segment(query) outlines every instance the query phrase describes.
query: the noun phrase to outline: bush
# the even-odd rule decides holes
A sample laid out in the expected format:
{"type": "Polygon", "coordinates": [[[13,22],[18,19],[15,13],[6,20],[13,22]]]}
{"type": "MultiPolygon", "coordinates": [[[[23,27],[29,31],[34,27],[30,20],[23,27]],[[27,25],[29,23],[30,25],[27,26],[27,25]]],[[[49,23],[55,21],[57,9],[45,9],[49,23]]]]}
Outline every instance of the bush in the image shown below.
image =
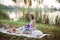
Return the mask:
{"type": "Polygon", "coordinates": [[[56,23],[56,25],[60,25],[60,17],[59,19],[58,14],[55,19],[56,23]]]}
{"type": "Polygon", "coordinates": [[[5,19],[9,19],[9,17],[7,13],[1,10],[0,11],[0,18],[1,20],[5,19]]]}

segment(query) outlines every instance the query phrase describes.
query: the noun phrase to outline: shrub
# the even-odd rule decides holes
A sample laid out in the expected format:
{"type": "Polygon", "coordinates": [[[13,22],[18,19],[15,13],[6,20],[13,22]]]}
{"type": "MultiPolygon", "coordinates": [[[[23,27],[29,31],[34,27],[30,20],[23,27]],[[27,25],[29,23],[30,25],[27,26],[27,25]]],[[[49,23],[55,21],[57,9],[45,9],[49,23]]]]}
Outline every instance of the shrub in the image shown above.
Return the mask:
{"type": "Polygon", "coordinates": [[[7,13],[1,10],[0,11],[0,19],[9,19],[9,17],[7,13]]]}
{"type": "Polygon", "coordinates": [[[60,17],[58,17],[58,14],[55,19],[56,23],[56,25],[60,25],[60,17]]]}

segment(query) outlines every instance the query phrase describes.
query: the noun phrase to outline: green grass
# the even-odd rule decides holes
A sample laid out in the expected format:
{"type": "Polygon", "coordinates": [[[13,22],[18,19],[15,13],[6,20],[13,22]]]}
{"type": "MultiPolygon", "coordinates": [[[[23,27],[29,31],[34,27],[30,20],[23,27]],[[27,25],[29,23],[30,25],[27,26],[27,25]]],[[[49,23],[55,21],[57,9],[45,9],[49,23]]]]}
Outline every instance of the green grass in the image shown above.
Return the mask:
{"type": "MultiPolygon", "coordinates": [[[[50,34],[50,39],[53,40],[51,39],[55,40],[58,39],[59,40],[60,38],[60,27],[58,26],[46,24],[36,23],[36,25],[37,29],[42,31],[44,33],[50,34]]],[[[22,21],[17,21],[13,22],[15,21],[12,22],[8,21],[4,21],[4,23],[15,25],[17,25],[14,27],[21,27],[29,23],[30,22],[22,21]]],[[[23,36],[22,39],[24,38],[23,36]]]]}
{"type": "MultiPolygon", "coordinates": [[[[49,31],[50,30],[54,32],[58,30],[60,30],[60,27],[54,25],[44,24],[40,23],[36,23],[36,25],[37,29],[42,31],[45,32],[49,31]]],[[[4,23],[11,25],[9,24],[14,25],[16,26],[14,27],[21,27],[29,23],[30,22],[22,21],[11,21],[13,22],[8,21],[4,21],[4,23]]]]}

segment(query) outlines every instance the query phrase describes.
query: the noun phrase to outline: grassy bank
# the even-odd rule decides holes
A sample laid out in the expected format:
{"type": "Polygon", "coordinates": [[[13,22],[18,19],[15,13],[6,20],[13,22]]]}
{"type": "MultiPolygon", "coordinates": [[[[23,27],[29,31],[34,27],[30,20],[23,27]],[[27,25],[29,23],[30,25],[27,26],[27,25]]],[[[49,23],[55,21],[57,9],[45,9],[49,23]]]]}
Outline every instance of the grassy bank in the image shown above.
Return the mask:
{"type": "MultiPolygon", "coordinates": [[[[60,27],[59,26],[55,26],[55,25],[49,25],[49,24],[41,24],[41,23],[37,23],[36,26],[38,30],[41,30],[43,33],[47,33],[50,34],[50,40],[60,40],[60,27]]],[[[15,27],[22,27],[24,25],[30,22],[25,22],[25,21],[16,21],[16,22],[9,22],[9,21],[5,21],[6,24],[12,24],[12,25],[15,25],[15,27]]],[[[13,36],[5,35],[5,34],[0,33],[2,39],[5,38],[6,36],[7,40],[11,39],[10,37],[12,37],[13,36]],[[4,35],[5,35],[5,36],[4,35]]],[[[20,37],[20,38],[18,37],[18,40],[30,40],[28,38],[25,37],[27,39],[24,39],[24,37],[20,37]]],[[[16,39],[14,39],[14,40],[17,40],[17,36],[16,39]]],[[[37,40],[37,39],[34,39],[37,40]]],[[[43,40],[41,39],[41,40],[43,40]]],[[[5,40],[5,39],[4,39],[5,40]]],[[[13,40],[13,39],[12,40],[13,40]]],[[[40,39],[39,40],[40,40],[40,39]]]]}

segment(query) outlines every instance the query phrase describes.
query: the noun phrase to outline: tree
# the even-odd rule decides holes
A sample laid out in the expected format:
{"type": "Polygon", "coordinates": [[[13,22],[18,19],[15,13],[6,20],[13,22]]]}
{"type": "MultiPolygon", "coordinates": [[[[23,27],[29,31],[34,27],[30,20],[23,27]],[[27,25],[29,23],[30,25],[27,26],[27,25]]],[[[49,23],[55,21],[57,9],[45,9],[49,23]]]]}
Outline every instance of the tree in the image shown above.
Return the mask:
{"type": "Polygon", "coordinates": [[[13,0],[11,1],[17,2],[17,0],[13,0]]]}
{"type": "Polygon", "coordinates": [[[24,0],[24,3],[27,4],[27,0],[24,0]]]}
{"type": "Polygon", "coordinates": [[[60,0],[56,0],[59,2],[60,4],[60,0]]]}
{"type": "Polygon", "coordinates": [[[32,0],[28,0],[29,4],[28,6],[31,6],[32,4],[32,0]]]}

